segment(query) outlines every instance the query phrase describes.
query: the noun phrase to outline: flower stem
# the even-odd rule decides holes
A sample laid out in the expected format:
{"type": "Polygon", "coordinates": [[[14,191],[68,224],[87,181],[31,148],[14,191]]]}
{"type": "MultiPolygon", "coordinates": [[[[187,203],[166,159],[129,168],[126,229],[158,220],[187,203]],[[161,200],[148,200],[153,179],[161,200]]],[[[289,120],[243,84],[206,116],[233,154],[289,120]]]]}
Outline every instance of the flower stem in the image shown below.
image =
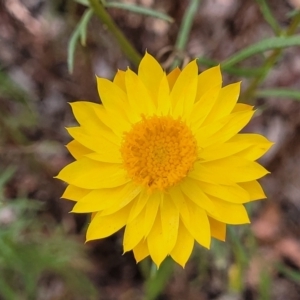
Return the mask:
{"type": "Polygon", "coordinates": [[[114,21],[103,6],[99,1],[100,0],[88,0],[91,8],[92,8],[94,12],[97,16],[102,22],[102,23],[106,25],[108,29],[114,36],[118,42],[122,51],[128,58],[131,62],[137,66],[141,60],[141,56],[124,35],[115,23],[114,21]]]}
{"type": "Polygon", "coordinates": [[[180,58],[175,59],[175,60],[172,66],[173,68],[177,66],[181,63],[182,59],[182,54],[185,49],[195,16],[200,3],[200,0],[190,0],[190,3],[186,10],[180,27],[175,45],[175,52],[178,53],[180,58]]]}

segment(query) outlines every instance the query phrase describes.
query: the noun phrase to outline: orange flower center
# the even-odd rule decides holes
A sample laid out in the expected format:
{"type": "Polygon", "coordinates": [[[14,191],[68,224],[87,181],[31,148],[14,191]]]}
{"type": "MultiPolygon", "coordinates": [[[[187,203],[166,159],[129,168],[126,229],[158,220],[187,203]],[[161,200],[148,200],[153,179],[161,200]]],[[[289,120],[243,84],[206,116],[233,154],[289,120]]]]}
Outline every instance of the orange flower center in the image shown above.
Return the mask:
{"type": "Polygon", "coordinates": [[[191,131],[184,122],[179,119],[175,120],[169,116],[154,116],[149,118],[144,117],[141,121],[133,125],[132,129],[128,132],[125,135],[121,150],[124,166],[131,178],[136,182],[146,187],[150,190],[165,190],[170,187],[175,185],[187,176],[197,158],[197,150],[196,141],[191,131]]]}

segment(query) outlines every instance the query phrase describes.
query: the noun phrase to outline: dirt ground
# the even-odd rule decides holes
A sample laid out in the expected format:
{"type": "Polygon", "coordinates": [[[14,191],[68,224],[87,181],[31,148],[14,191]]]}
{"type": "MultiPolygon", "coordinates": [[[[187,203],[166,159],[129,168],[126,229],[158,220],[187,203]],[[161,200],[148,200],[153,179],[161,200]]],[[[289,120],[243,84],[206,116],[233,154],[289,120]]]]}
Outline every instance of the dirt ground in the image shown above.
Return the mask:
{"type": "MultiPolygon", "coordinates": [[[[0,5],[0,71],[4,73],[22,90],[0,95],[0,170],[10,165],[16,166],[17,170],[6,191],[8,197],[13,199],[19,194],[45,203],[47,214],[65,229],[66,235],[76,236],[79,242],[83,243],[87,216],[68,214],[73,204],[60,199],[65,184],[53,178],[63,166],[72,161],[64,146],[70,139],[64,127],[76,125],[68,103],[79,100],[99,101],[96,89],[95,75],[112,79],[117,69],[124,69],[130,64],[107,29],[94,17],[88,27],[87,46],[77,46],[73,74],[69,74],[67,64],[67,50],[69,38],[86,7],[69,0],[1,0],[0,5]]],[[[269,199],[250,205],[253,221],[246,234],[242,233],[241,242],[247,252],[245,268],[241,272],[235,255],[229,250],[234,242],[232,235],[227,243],[218,245],[218,253],[206,251],[196,247],[192,258],[185,269],[176,267],[159,300],[173,299],[198,300],[254,300],[259,299],[300,300],[300,109],[300,104],[290,99],[257,98],[248,100],[255,102],[258,112],[246,130],[263,134],[275,143],[274,148],[260,161],[272,173],[261,181],[269,199]],[[248,251],[249,241],[255,244],[255,250],[248,251]],[[236,286],[242,281],[242,289],[236,286]]],[[[202,56],[221,62],[239,50],[274,34],[264,19],[255,0],[203,0],[199,7],[185,53],[186,60],[202,56]]],[[[94,267],[89,275],[99,291],[99,299],[109,300],[143,299],[143,275],[130,253],[122,255],[122,233],[109,238],[86,244],[86,250],[94,267]]],[[[115,21],[140,53],[147,51],[156,57],[168,68],[168,52],[175,42],[180,22],[188,2],[187,0],[133,0],[128,2],[141,4],[166,13],[176,20],[172,24],[150,17],[146,17],[116,9],[109,10],[115,21]]],[[[263,87],[300,88],[300,47],[287,48],[264,82],[263,87]]],[[[269,4],[282,28],[286,28],[290,22],[289,13],[299,5],[299,1],[269,0],[269,4]]],[[[251,79],[224,73],[224,83],[242,81],[244,90],[251,79]]],[[[246,67],[260,66],[263,61],[263,56],[256,56],[242,63],[246,67]]],[[[53,295],[46,299],[66,299],[60,295],[53,295]]]]}

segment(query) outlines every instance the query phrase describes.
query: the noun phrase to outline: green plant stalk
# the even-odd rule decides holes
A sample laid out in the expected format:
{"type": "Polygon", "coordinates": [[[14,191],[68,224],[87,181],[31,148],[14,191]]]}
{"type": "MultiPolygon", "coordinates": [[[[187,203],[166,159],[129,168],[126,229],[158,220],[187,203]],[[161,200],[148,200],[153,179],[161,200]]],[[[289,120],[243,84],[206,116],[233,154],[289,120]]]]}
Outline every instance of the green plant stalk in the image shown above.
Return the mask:
{"type": "Polygon", "coordinates": [[[115,23],[101,3],[97,0],[88,0],[91,8],[92,8],[94,12],[101,21],[102,23],[106,25],[108,29],[114,36],[118,42],[118,43],[120,47],[123,52],[133,64],[138,65],[141,59],[141,55],[137,52],[115,23]]]}
{"type": "MultiPolygon", "coordinates": [[[[245,91],[241,96],[241,100],[244,102],[249,104],[253,104],[254,100],[253,96],[261,82],[264,80],[272,67],[277,61],[281,55],[283,49],[275,49],[272,53],[265,61],[262,67],[263,70],[261,74],[254,78],[253,80],[245,91]]],[[[297,28],[300,22],[300,13],[298,13],[294,18],[291,24],[284,34],[285,36],[289,36],[293,35],[297,28]]]]}
{"type": "Polygon", "coordinates": [[[157,299],[160,294],[162,293],[166,286],[169,281],[169,280],[173,273],[174,267],[174,261],[169,257],[168,256],[158,269],[156,265],[152,262],[149,271],[149,276],[150,277],[146,278],[145,285],[145,300],[153,300],[157,299]]]}
{"type": "MultiPolygon", "coordinates": [[[[180,27],[175,45],[175,52],[179,54],[179,56],[183,56],[181,54],[185,49],[189,36],[195,16],[200,3],[200,0],[190,0],[190,3],[186,10],[180,27]]],[[[182,59],[181,58],[177,58],[174,62],[172,66],[173,68],[177,66],[181,63],[182,59]]]]}

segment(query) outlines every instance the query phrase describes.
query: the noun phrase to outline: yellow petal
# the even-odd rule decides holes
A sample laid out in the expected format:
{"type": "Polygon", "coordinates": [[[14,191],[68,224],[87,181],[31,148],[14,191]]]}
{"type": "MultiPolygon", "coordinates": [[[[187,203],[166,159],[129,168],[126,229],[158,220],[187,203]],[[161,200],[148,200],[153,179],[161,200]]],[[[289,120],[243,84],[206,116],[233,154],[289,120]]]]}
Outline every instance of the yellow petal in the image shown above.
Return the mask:
{"type": "Polygon", "coordinates": [[[151,98],[148,91],[143,83],[137,75],[129,69],[126,72],[125,77],[125,81],[127,90],[127,94],[129,103],[132,110],[136,115],[137,118],[140,118],[141,114],[143,114],[147,116],[149,116],[153,115],[155,111],[155,107],[154,102],[151,98]]]}
{"type": "Polygon", "coordinates": [[[214,205],[210,199],[201,189],[197,181],[194,180],[190,178],[186,178],[180,183],[180,187],[183,193],[192,201],[198,206],[203,209],[209,212],[215,211],[214,210],[214,205]]]}
{"type": "Polygon", "coordinates": [[[243,111],[247,111],[248,109],[248,111],[253,110],[253,106],[251,106],[247,104],[241,103],[237,103],[234,107],[232,111],[232,113],[235,112],[243,111]]]}
{"type": "Polygon", "coordinates": [[[120,145],[117,145],[104,138],[100,136],[95,137],[84,134],[79,128],[75,127],[76,128],[68,128],[68,133],[76,140],[90,150],[90,154],[86,154],[85,157],[89,157],[91,159],[100,161],[104,162],[117,163],[121,163],[122,161],[121,154],[119,149],[120,145]],[[95,151],[97,153],[91,153],[91,152],[95,151]]]}
{"type": "Polygon", "coordinates": [[[142,189],[142,187],[132,182],[129,182],[131,183],[126,184],[130,186],[130,189],[128,189],[128,193],[126,196],[126,197],[119,199],[121,200],[115,203],[110,207],[105,209],[100,213],[103,215],[105,215],[112,214],[119,210],[125,206],[129,203],[131,202],[132,206],[134,202],[138,199],[138,195],[139,195],[142,189]]]}
{"type": "Polygon", "coordinates": [[[93,190],[88,194],[77,202],[72,211],[72,212],[79,213],[95,212],[105,210],[111,209],[112,207],[116,206],[120,209],[116,209],[115,211],[119,210],[125,206],[130,202],[138,195],[140,191],[140,187],[135,185],[135,184],[130,182],[122,186],[114,188],[101,189],[93,190]]]}
{"type": "Polygon", "coordinates": [[[162,231],[161,218],[160,214],[157,214],[157,216],[149,234],[147,238],[147,243],[149,252],[152,259],[157,266],[159,269],[159,267],[162,262],[166,257],[168,254],[167,248],[166,246],[166,242],[162,231]]]}
{"type": "Polygon", "coordinates": [[[230,143],[234,143],[242,145],[247,145],[249,146],[242,151],[238,153],[237,154],[242,157],[249,160],[255,160],[259,158],[265,154],[270,148],[274,143],[270,141],[263,136],[258,134],[238,134],[228,141],[230,143]]]}
{"type": "MultiPolygon", "coordinates": [[[[87,148],[92,150],[94,149],[98,150],[99,145],[95,145],[90,142],[90,140],[96,139],[100,141],[104,139],[106,141],[113,145],[114,148],[119,147],[120,147],[121,141],[121,137],[116,135],[111,132],[107,132],[107,131],[100,128],[99,129],[97,134],[92,135],[86,132],[83,127],[68,127],[66,129],[71,136],[81,144],[87,148]]],[[[90,153],[92,152],[94,151],[90,151],[90,153]]]]}
{"type": "Polygon", "coordinates": [[[95,215],[90,224],[87,230],[86,239],[87,241],[104,238],[109,236],[113,234],[125,226],[131,206],[129,205],[112,215],[102,216],[99,212],[95,215]]]}
{"type": "Polygon", "coordinates": [[[181,219],[183,220],[183,221],[188,227],[190,223],[190,216],[188,206],[188,202],[184,195],[179,187],[180,186],[175,186],[171,188],[170,187],[169,193],[171,198],[173,202],[176,206],[178,211],[179,211],[181,219]]]}
{"type": "Polygon", "coordinates": [[[91,149],[89,149],[86,147],[85,147],[77,141],[75,140],[72,141],[66,145],[66,147],[71,154],[75,159],[78,159],[89,153],[91,153],[91,149]]]}
{"type": "Polygon", "coordinates": [[[150,196],[150,195],[147,191],[143,190],[139,195],[139,196],[134,202],[128,220],[128,222],[132,222],[142,211],[147,203],[150,196]]]}
{"type": "Polygon", "coordinates": [[[253,115],[255,111],[246,111],[244,112],[238,112],[230,115],[216,122],[210,124],[201,128],[196,132],[195,137],[200,147],[204,148],[217,143],[219,144],[227,141],[239,132],[249,122],[253,115]]]}
{"type": "Polygon", "coordinates": [[[232,185],[220,185],[207,183],[199,182],[198,183],[203,192],[211,196],[214,196],[225,201],[241,204],[241,203],[245,203],[250,201],[250,197],[247,191],[242,188],[238,185],[233,183],[232,185]]]}
{"type": "MultiPolygon", "coordinates": [[[[131,127],[131,123],[124,118],[122,118],[118,115],[115,114],[111,112],[106,111],[103,106],[99,106],[94,108],[94,110],[97,116],[111,131],[115,133],[118,138],[122,137],[122,135],[125,131],[129,131],[131,127]]],[[[103,134],[98,132],[99,135],[104,136],[103,134]]],[[[97,135],[92,135],[95,136],[97,135]]]]}
{"type": "Polygon", "coordinates": [[[179,222],[179,212],[173,202],[170,198],[165,196],[161,206],[160,208],[161,216],[161,220],[162,230],[164,238],[166,250],[168,254],[169,254],[174,247],[176,243],[177,239],[179,222]]]}
{"type": "Polygon", "coordinates": [[[64,198],[69,200],[78,201],[88,194],[91,191],[89,190],[80,188],[75,186],[69,185],[68,186],[64,192],[61,198],[64,198]]]}
{"type": "Polygon", "coordinates": [[[250,147],[236,154],[239,156],[244,158],[248,160],[256,160],[265,154],[273,144],[274,143],[270,143],[267,145],[260,145],[258,144],[250,147]]]}
{"type": "Polygon", "coordinates": [[[172,116],[176,118],[177,117],[182,116],[184,119],[189,116],[192,110],[197,90],[197,79],[198,67],[195,59],[187,65],[182,71],[178,77],[175,83],[170,95],[172,108],[172,116]]]}
{"type": "Polygon", "coordinates": [[[239,156],[243,156],[243,154],[247,154],[251,150],[252,146],[256,148],[263,150],[269,148],[269,144],[256,144],[251,142],[251,139],[245,139],[245,140],[240,142],[240,141],[235,140],[235,136],[236,137],[240,135],[245,135],[243,134],[237,134],[229,141],[223,144],[218,144],[202,149],[199,151],[199,155],[203,161],[207,161],[216,160],[222,158],[223,158],[237,154],[239,156]],[[246,153],[244,150],[246,150],[247,149],[246,153]]]}
{"type": "Polygon", "coordinates": [[[195,205],[191,205],[189,206],[190,210],[190,224],[188,227],[185,223],[184,225],[185,225],[187,229],[196,241],[201,245],[209,249],[211,240],[210,226],[207,214],[204,210],[199,207],[195,205]]]}
{"type": "Polygon", "coordinates": [[[144,234],[144,221],[145,215],[144,211],[138,215],[135,219],[130,222],[127,223],[125,229],[123,242],[124,252],[130,251],[134,248],[141,242],[145,235],[144,234]]]}
{"type": "Polygon", "coordinates": [[[163,196],[161,192],[156,192],[152,194],[149,197],[145,210],[145,214],[144,229],[145,237],[147,237],[152,228],[158,213],[160,204],[161,204],[163,196]]]}
{"type": "Polygon", "coordinates": [[[182,223],[183,222],[180,222],[178,231],[178,235],[176,244],[170,254],[173,259],[179,264],[183,267],[185,267],[185,265],[191,254],[194,246],[194,239],[182,223]]]}
{"type": "Polygon", "coordinates": [[[266,197],[266,196],[260,184],[255,180],[254,181],[244,182],[239,183],[239,185],[249,193],[251,202],[252,201],[254,200],[265,199],[266,197]]]}
{"type": "Polygon", "coordinates": [[[126,185],[124,185],[119,187],[113,188],[101,189],[93,190],[89,190],[89,193],[84,197],[80,199],[82,201],[77,202],[75,206],[73,207],[72,212],[77,213],[99,212],[100,211],[107,208],[108,207],[112,206],[114,203],[119,201],[119,195],[123,196],[123,190],[126,189],[126,185]]]}
{"type": "Polygon", "coordinates": [[[199,155],[202,161],[206,162],[214,160],[218,160],[224,158],[234,156],[240,157],[250,161],[255,159],[253,158],[260,154],[259,157],[263,155],[274,143],[268,141],[265,137],[257,134],[246,134],[242,133],[236,135],[224,144],[218,144],[210,146],[199,151],[199,155]],[[250,154],[252,150],[255,154],[250,154]]]}
{"type": "Polygon", "coordinates": [[[125,92],[126,92],[125,79],[125,71],[119,70],[118,70],[114,78],[113,83],[117,85],[119,88],[125,92]]]}
{"type": "Polygon", "coordinates": [[[219,93],[221,89],[221,85],[218,85],[208,90],[201,97],[194,105],[194,107],[189,121],[194,131],[195,131],[200,128],[200,127],[211,110],[215,104],[216,99],[217,100],[219,93]]]}
{"type": "Polygon", "coordinates": [[[161,115],[167,115],[169,112],[171,107],[170,92],[169,86],[166,75],[164,74],[162,78],[158,89],[157,104],[158,105],[157,109],[157,113],[161,115]]]}
{"type": "Polygon", "coordinates": [[[96,77],[97,81],[97,86],[101,101],[104,107],[107,111],[112,112],[125,119],[127,119],[126,109],[125,109],[128,105],[128,101],[125,92],[115,84],[112,82],[104,78],[96,77]]]}
{"type": "Polygon", "coordinates": [[[219,94],[219,96],[214,106],[209,115],[205,121],[206,124],[211,123],[209,122],[215,121],[230,114],[234,108],[238,99],[240,92],[240,88],[241,82],[237,82],[239,83],[234,83],[226,86],[222,88],[219,94]]]}
{"type": "Polygon", "coordinates": [[[126,129],[130,128],[130,124],[124,119],[119,116],[115,117],[115,114],[108,114],[102,105],[84,101],[79,101],[70,104],[72,108],[74,114],[82,129],[80,129],[86,133],[84,134],[95,136],[103,136],[112,142],[116,141],[120,141],[120,131],[121,133],[126,129]],[[116,125],[114,121],[114,117],[118,121],[116,125]],[[123,130],[118,130],[119,126],[122,126],[123,130]],[[117,132],[117,135],[113,134],[117,132]]]}
{"type": "Polygon", "coordinates": [[[188,173],[188,177],[195,179],[199,181],[215,184],[222,184],[229,185],[233,184],[233,181],[227,180],[229,179],[214,172],[213,172],[208,168],[200,161],[194,163],[193,169],[188,173]]]}
{"type": "Polygon", "coordinates": [[[74,115],[79,124],[83,127],[87,134],[97,134],[99,128],[103,130],[105,129],[109,131],[109,129],[108,128],[104,128],[104,125],[99,119],[95,113],[94,109],[102,106],[99,104],[94,103],[85,101],[76,101],[78,102],[70,103],[74,115]]]}
{"type": "Polygon", "coordinates": [[[92,160],[101,161],[99,162],[117,163],[122,163],[123,161],[121,154],[119,151],[115,152],[111,150],[109,150],[105,152],[103,148],[103,152],[102,150],[99,154],[100,150],[97,154],[96,152],[87,154],[84,156],[92,160]]]}
{"type": "Polygon", "coordinates": [[[68,165],[58,174],[56,178],[60,179],[72,185],[83,188],[88,189],[93,189],[110,188],[120,186],[130,181],[127,175],[127,172],[123,169],[121,164],[114,164],[104,163],[96,161],[91,160],[87,158],[83,158],[68,165]]]}
{"type": "Polygon", "coordinates": [[[177,67],[171,71],[167,76],[169,86],[170,90],[172,90],[177,79],[181,72],[181,70],[177,67]]]}
{"type": "Polygon", "coordinates": [[[92,214],[91,212],[91,220],[90,218],[91,222],[97,214],[97,212],[93,212],[92,214]]]}
{"type": "Polygon", "coordinates": [[[260,178],[264,176],[269,173],[264,167],[255,162],[249,161],[237,156],[233,156],[213,161],[203,162],[203,166],[213,172],[230,180],[234,182],[245,182],[255,180],[260,178]]]}
{"type": "Polygon", "coordinates": [[[155,58],[148,53],[146,52],[145,56],[144,56],[139,65],[138,72],[138,76],[144,84],[152,98],[155,102],[156,104],[157,95],[160,84],[162,78],[164,73],[162,68],[155,58]]]}
{"type": "Polygon", "coordinates": [[[224,241],[225,241],[226,237],[226,224],[222,222],[220,222],[210,217],[208,217],[210,225],[211,235],[213,237],[219,240],[224,241]]]}
{"type": "Polygon", "coordinates": [[[198,87],[197,91],[196,100],[197,102],[202,97],[205,92],[216,86],[221,86],[222,84],[222,77],[220,69],[220,65],[215,67],[211,68],[203,72],[198,75],[198,87]]]}
{"type": "Polygon", "coordinates": [[[134,256],[137,263],[139,262],[148,256],[149,256],[149,252],[147,242],[147,240],[142,240],[133,250],[134,256]]]}
{"type": "Polygon", "coordinates": [[[216,209],[216,213],[209,214],[210,216],[218,221],[228,224],[232,224],[233,225],[250,223],[250,221],[247,212],[245,208],[242,204],[235,204],[224,201],[221,200],[213,197],[211,197],[216,209]]]}

